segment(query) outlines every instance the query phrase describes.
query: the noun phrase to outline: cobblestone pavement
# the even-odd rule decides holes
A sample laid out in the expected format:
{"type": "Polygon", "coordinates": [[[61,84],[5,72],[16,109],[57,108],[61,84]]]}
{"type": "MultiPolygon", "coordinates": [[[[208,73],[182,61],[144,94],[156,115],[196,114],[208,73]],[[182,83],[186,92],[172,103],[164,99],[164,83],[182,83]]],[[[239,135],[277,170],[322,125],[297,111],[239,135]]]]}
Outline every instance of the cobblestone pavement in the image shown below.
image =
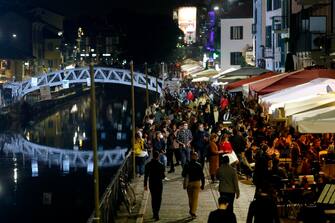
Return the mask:
{"type": "MultiPolygon", "coordinates": [[[[163,196],[160,214],[160,219],[159,223],[183,223],[187,222],[202,223],[206,223],[209,215],[210,211],[215,210],[219,194],[217,190],[219,184],[211,184],[207,179],[205,189],[200,193],[199,200],[199,204],[197,212],[197,218],[192,220],[189,215],[187,191],[182,188],[183,179],[181,176],[181,167],[178,166],[175,173],[167,174],[168,180],[164,182],[163,191],[163,196]]],[[[255,191],[255,187],[252,185],[243,183],[243,181],[240,181],[240,187],[241,195],[239,199],[235,200],[234,207],[234,212],[236,215],[238,223],[246,222],[246,219],[249,205],[253,198],[255,191]]],[[[149,198],[146,210],[144,216],[144,222],[154,222],[151,207],[151,198],[149,198]]]]}

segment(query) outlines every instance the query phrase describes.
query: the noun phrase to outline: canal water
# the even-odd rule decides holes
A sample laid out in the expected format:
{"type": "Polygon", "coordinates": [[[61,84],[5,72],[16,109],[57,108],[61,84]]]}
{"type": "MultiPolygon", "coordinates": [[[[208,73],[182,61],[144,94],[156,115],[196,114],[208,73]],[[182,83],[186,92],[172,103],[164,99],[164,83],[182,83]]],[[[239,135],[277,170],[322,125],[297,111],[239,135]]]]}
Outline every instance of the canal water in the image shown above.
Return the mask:
{"type": "MultiPolygon", "coordinates": [[[[93,167],[91,145],[90,112],[90,103],[89,94],[71,100],[64,105],[56,106],[50,114],[46,108],[46,114],[35,114],[40,118],[28,125],[14,131],[0,133],[0,222],[4,223],[29,222],[86,222],[93,210],[93,167]]],[[[100,182],[100,191],[102,194],[123,160],[130,143],[131,115],[130,87],[112,85],[108,87],[101,87],[97,92],[97,117],[100,182]]],[[[136,113],[137,121],[141,121],[144,114],[145,92],[141,89],[136,89],[136,113]]]]}

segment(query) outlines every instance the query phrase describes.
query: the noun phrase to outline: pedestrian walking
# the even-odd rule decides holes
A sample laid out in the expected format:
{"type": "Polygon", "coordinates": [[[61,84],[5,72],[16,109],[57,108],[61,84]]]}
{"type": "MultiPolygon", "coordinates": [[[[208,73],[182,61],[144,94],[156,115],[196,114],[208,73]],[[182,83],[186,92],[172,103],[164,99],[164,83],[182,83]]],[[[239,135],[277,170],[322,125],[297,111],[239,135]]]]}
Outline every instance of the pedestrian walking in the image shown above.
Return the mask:
{"type": "Polygon", "coordinates": [[[280,220],[278,216],[277,207],[275,202],[273,198],[272,198],[264,187],[263,189],[259,189],[256,193],[255,200],[251,202],[249,208],[247,218],[247,223],[253,223],[251,222],[258,223],[268,222],[275,223],[280,223],[280,220]]]}
{"type": "Polygon", "coordinates": [[[142,138],[142,134],[141,132],[137,132],[135,136],[135,141],[134,145],[135,157],[136,169],[136,173],[139,177],[143,175],[144,174],[145,160],[148,154],[144,146],[144,139],[142,138]]]}
{"type": "Polygon", "coordinates": [[[192,135],[191,131],[188,129],[188,125],[187,122],[183,121],[181,124],[181,126],[182,128],[178,131],[177,136],[177,140],[180,145],[181,161],[182,166],[183,166],[187,163],[186,162],[190,161],[191,142],[193,138],[192,135]]]}
{"type": "Polygon", "coordinates": [[[217,210],[213,211],[209,214],[208,223],[237,223],[236,217],[234,213],[230,211],[228,211],[229,202],[229,198],[225,196],[221,196],[220,198],[219,196],[218,202],[219,206],[217,210]]]}
{"type": "Polygon", "coordinates": [[[212,133],[210,137],[210,147],[209,145],[210,150],[208,156],[209,154],[209,170],[212,182],[214,183],[215,182],[215,178],[216,172],[219,167],[219,154],[223,152],[219,151],[216,143],[218,140],[218,135],[214,133],[212,133]]]}
{"type": "Polygon", "coordinates": [[[160,155],[158,151],[154,151],[153,153],[153,157],[150,162],[146,164],[145,168],[144,187],[146,191],[148,188],[147,184],[149,178],[149,189],[151,194],[153,218],[157,221],[159,220],[159,212],[162,200],[163,184],[162,180],[165,178],[165,170],[164,165],[159,162],[159,155],[160,155]]]}
{"type": "Polygon", "coordinates": [[[208,140],[209,136],[207,132],[204,130],[204,126],[201,122],[200,124],[199,122],[197,131],[195,133],[193,142],[194,150],[198,153],[199,159],[200,165],[201,163],[202,168],[204,167],[205,159],[206,156],[208,151],[208,140]]]}
{"type": "Polygon", "coordinates": [[[200,189],[203,190],[205,185],[205,180],[202,168],[200,163],[196,161],[198,160],[198,155],[196,152],[192,152],[191,155],[191,161],[185,165],[182,174],[183,178],[188,177],[187,194],[188,194],[189,202],[189,214],[190,214],[192,218],[197,218],[196,213],[198,205],[198,200],[200,189]]]}
{"type": "Polygon", "coordinates": [[[236,171],[233,167],[229,165],[229,158],[228,156],[224,156],[222,157],[221,158],[221,165],[217,171],[217,178],[219,181],[219,188],[220,196],[225,196],[229,199],[229,203],[228,210],[232,211],[233,213],[233,206],[235,197],[236,195],[236,199],[238,199],[240,195],[240,194],[237,175],[236,171]]]}
{"type": "Polygon", "coordinates": [[[169,169],[168,173],[173,173],[175,170],[175,166],[173,157],[175,156],[176,160],[177,164],[178,163],[179,155],[179,143],[178,143],[176,138],[177,132],[178,131],[177,128],[176,124],[172,124],[171,132],[170,133],[168,137],[167,146],[167,160],[170,166],[170,171],[169,169]]]}

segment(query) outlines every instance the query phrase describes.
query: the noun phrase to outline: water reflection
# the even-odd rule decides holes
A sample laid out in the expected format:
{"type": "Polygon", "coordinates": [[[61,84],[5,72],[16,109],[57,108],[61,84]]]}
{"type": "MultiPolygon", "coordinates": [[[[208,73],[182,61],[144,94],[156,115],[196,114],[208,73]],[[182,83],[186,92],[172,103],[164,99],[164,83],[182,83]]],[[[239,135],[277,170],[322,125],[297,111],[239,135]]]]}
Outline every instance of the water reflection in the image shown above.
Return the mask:
{"type": "MultiPolygon", "coordinates": [[[[17,181],[17,175],[16,160],[15,156],[19,154],[26,159],[31,160],[32,172],[32,176],[38,176],[38,161],[46,163],[50,165],[55,165],[59,167],[64,173],[69,173],[70,168],[74,168],[81,167],[87,168],[89,174],[91,171],[91,166],[93,162],[93,151],[73,150],[67,150],[45,146],[36,144],[29,141],[25,139],[20,135],[16,134],[2,134],[0,137],[0,145],[3,145],[2,151],[7,155],[12,154],[14,163],[14,181],[17,181]]],[[[117,147],[110,150],[104,150],[98,151],[98,163],[99,167],[112,167],[120,165],[124,159],[126,153],[128,149],[126,148],[117,147]]]]}
{"type": "MultiPolygon", "coordinates": [[[[71,101],[67,104],[56,108],[51,108],[52,112],[44,114],[39,114],[38,121],[15,133],[0,133],[0,209],[0,222],[81,222],[86,222],[93,209],[93,156],[90,143],[91,132],[90,125],[90,101],[88,95],[71,101]]],[[[128,88],[124,90],[114,88],[109,91],[100,92],[97,102],[98,152],[100,172],[100,192],[103,192],[117,170],[118,166],[123,160],[130,141],[131,122],[128,96],[130,92],[128,88]]],[[[143,102],[137,101],[136,106],[138,111],[144,111],[142,107],[143,102]]],[[[138,96],[138,101],[146,98],[138,96]]],[[[136,116],[143,117],[142,114],[136,116]]]]}
{"type": "MultiPolygon", "coordinates": [[[[90,120],[90,97],[83,97],[70,106],[64,108],[30,126],[25,129],[24,134],[27,140],[35,143],[52,147],[62,148],[70,150],[91,150],[90,139],[91,135],[90,120]]],[[[109,98],[108,95],[103,95],[98,98],[97,114],[98,147],[102,150],[108,150],[118,146],[128,146],[131,126],[129,103],[127,99],[118,98],[113,100],[109,98]]]]}

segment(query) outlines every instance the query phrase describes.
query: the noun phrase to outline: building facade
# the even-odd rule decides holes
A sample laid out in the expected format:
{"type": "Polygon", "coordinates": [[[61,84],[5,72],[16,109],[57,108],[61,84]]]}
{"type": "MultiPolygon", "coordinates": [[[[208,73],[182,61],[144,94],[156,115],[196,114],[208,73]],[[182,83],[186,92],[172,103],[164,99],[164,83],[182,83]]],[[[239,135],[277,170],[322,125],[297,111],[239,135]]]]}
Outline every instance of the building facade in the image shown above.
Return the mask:
{"type": "Polygon", "coordinates": [[[335,19],[334,15],[335,9],[335,0],[307,0],[303,1],[297,0],[254,0],[253,13],[253,33],[256,63],[256,66],[267,69],[280,72],[295,70],[311,66],[317,65],[330,68],[335,66],[333,61],[335,58],[333,54],[335,47],[335,42],[333,34],[335,30],[335,19]],[[295,65],[292,67],[286,67],[287,64],[295,65]],[[287,60],[293,60],[289,64],[287,60]]]}
{"type": "Polygon", "coordinates": [[[288,18],[286,3],[284,2],[287,0],[255,0],[253,10],[253,33],[255,53],[256,66],[262,68],[279,72],[284,72],[285,68],[285,62],[288,46],[287,42],[288,34],[288,28],[287,24],[288,18]]]}
{"type": "Polygon", "coordinates": [[[253,40],[252,39],[252,32],[251,28],[252,28],[253,18],[226,18],[221,20],[221,70],[226,70],[233,67],[236,68],[240,68],[245,61],[248,52],[252,51],[253,40]]]}
{"type": "Polygon", "coordinates": [[[289,49],[295,56],[295,70],[309,66],[317,65],[327,67],[334,67],[333,57],[334,47],[334,35],[333,37],[334,29],[334,0],[314,0],[302,1],[292,0],[290,19],[290,36],[289,49]]]}
{"type": "Polygon", "coordinates": [[[44,9],[39,8],[34,10],[17,12],[14,10],[5,12],[0,14],[0,56],[1,62],[0,71],[0,75],[4,76],[7,80],[21,80],[40,73],[46,72],[50,70],[58,70],[63,62],[62,57],[61,48],[62,42],[63,16],[57,14],[44,9]]]}

